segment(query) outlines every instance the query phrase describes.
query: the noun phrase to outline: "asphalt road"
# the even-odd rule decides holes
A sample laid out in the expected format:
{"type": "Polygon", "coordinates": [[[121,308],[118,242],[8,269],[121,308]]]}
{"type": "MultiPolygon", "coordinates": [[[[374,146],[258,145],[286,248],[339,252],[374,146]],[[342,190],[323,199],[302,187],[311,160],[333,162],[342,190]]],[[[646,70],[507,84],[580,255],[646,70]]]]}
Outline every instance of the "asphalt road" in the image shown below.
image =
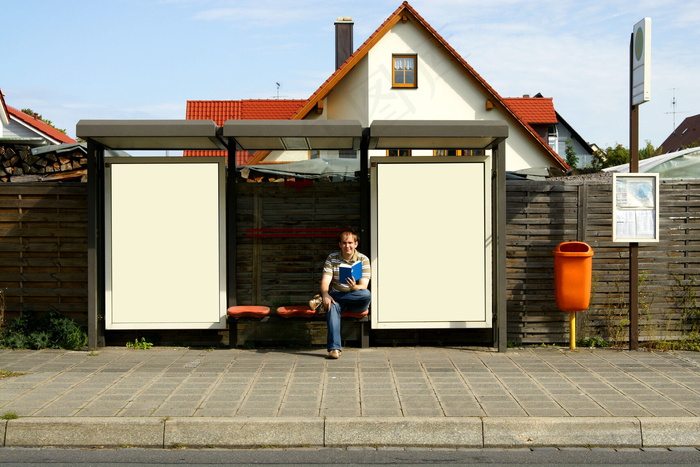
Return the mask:
{"type": "Polygon", "coordinates": [[[204,450],[186,449],[169,450],[157,449],[56,449],[32,448],[0,448],[0,464],[4,467],[49,464],[53,467],[64,466],[106,466],[113,467],[123,465],[159,466],[172,465],[254,465],[258,466],[297,465],[467,465],[546,465],[550,466],[563,465],[696,465],[700,464],[700,450],[693,448],[609,449],[557,448],[525,449],[433,449],[411,448],[370,448],[344,449],[322,448],[270,449],[208,449],[204,450]]]}

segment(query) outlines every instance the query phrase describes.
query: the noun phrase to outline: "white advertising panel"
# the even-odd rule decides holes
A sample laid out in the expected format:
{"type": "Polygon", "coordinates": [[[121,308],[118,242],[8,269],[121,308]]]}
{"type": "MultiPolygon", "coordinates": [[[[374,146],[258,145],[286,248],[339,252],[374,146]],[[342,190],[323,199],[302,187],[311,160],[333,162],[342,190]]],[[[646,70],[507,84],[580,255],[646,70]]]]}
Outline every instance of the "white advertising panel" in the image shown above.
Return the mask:
{"type": "Polygon", "coordinates": [[[372,276],[372,328],[491,328],[492,312],[491,178],[490,157],[408,157],[397,163],[386,157],[372,158],[373,209],[372,276]]]}
{"type": "Polygon", "coordinates": [[[221,158],[195,159],[186,162],[181,158],[120,158],[107,161],[105,169],[106,198],[105,215],[106,232],[105,241],[106,329],[192,329],[225,328],[226,318],[224,167],[221,158]]]}

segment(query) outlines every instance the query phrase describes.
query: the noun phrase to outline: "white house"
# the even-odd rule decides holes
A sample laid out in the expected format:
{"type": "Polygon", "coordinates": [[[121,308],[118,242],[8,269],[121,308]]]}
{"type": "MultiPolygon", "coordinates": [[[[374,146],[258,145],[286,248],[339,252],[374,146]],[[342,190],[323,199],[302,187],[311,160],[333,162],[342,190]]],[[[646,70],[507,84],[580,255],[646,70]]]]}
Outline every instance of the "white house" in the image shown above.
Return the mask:
{"type": "MultiPolygon", "coordinates": [[[[357,120],[367,128],[374,120],[505,120],[509,127],[506,150],[506,170],[513,171],[530,168],[551,167],[568,170],[566,163],[534,129],[517,115],[502,97],[405,1],[388,18],[358,49],[352,52],[352,19],[340,17],[336,23],[336,70],[306,101],[296,101],[299,108],[289,119],[357,120]]],[[[249,158],[247,165],[315,158],[356,158],[357,154],[282,152],[260,151],[249,158]]],[[[205,101],[188,101],[187,118],[222,120],[244,118],[240,114],[222,115],[205,101]]],[[[396,151],[370,151],[370,156],[385,155],[466,155],[479,154],[471,151],[444,151],[436,147],[434,151],[415,151],[409,153],[410,148],[396,148],[396,151]]],[[[204,155],[194,151],[186,151],[184,155],[204,155]]],[[[290,101],[283,101],[288,108],[290,101]]]]}
{"type": "Polygon", "coordinates": [[[28,115],[21,111],[13,107],[6,105],[2,92],[0,90],[0,144],[18,144],[33,147],[47,145],[53,145],[65,143],[76,143],[76,141],[56,129],[33,116],[28,115]]]}

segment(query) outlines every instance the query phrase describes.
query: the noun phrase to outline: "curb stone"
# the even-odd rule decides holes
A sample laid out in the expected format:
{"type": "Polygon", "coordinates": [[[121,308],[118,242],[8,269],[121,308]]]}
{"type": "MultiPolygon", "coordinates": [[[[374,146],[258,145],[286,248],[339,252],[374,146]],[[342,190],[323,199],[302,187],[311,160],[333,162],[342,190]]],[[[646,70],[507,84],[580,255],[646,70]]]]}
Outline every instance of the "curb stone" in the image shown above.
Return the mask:
{"type": "Polygon", "coordinates": [[[361,418],[330,418],[326,420],[326,433],[325,440],[326,446],[387,446],[404,447],[409,446],[432,447],[483,447],[483,423],[480,417],[462,418],[415,418],[387,419],[363,417],[361,418]]]}
{"type": "Polygon", "coordinates": [[[216,418],[201,418],[184,417],[165,420],[163,444],[167,448],[175,446],[200,447],[235,447],[239,448],[248,447],[272,446],[277,447],[310,446],[323,446],[324,438],[324,420],[320,418],[266,418],[244,419],[216,418]]]}
{"type": "Polygon", "coordinates": [[[544,447],[551,446],[586,447],[642,447],[641,429],[639,420],[635,418],[619,418],[601,417],[587,418],[583,417],[569,418],[541,418],[523,417],[519,418],[485,417],[484,422],[484,447],[506,447],[527,446],[544,447]]]}
{"type": "Polygon", "coordinates": [[[663,447],[700,446],[700,419],[687,417],[683,418],[661,417],[646,417],[640,418],[642,433],[642,438],[644,447],[663,447]]]}
{"type": "Polygon", "coordinates": [[[104,417],[84,418],[74,417],[52,418],[22,418],[8,421],[4,439],[6,447],[35,447],[39,446],[66,447],[118,446],[141,447],[163,447],[163,420],[155,418],[126,418],[104,417]]]}
{"type": "Polygon", "coordinates": [[[0,434],[6,447],[54,447],[77,448],[101,446],[110,447],[170,448],[177,447],[207,448],[294,447],[333,447],[358,449],[384,447],[460,448],[467,449],[526,449],[550,447],[592,449],[615,448],[663,449],[700,446],[700,419],[692,417],[677,418],[591,417],[562,418],[554,417],[512,417],[396,418],[392,419],[356,417],[264,418],[189,417],[161,418],[133,417],[30,417],[0,422],[0,434]]]}

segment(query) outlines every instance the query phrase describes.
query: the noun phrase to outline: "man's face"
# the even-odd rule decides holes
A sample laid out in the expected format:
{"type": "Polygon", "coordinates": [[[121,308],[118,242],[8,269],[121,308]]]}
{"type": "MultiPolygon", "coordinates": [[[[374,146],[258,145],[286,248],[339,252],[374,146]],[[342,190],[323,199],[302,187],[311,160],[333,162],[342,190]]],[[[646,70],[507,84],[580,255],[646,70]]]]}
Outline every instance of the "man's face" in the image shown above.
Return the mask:
{"type": "Polygon", "coordinates": [[[355,241],[354,236],[350,234],[347,234],[342,237],[342,239],[339,243],[339,245],[344,257],[348,259],[353,256],[356,249],[358,245],[358,241],[355,241]]]}

